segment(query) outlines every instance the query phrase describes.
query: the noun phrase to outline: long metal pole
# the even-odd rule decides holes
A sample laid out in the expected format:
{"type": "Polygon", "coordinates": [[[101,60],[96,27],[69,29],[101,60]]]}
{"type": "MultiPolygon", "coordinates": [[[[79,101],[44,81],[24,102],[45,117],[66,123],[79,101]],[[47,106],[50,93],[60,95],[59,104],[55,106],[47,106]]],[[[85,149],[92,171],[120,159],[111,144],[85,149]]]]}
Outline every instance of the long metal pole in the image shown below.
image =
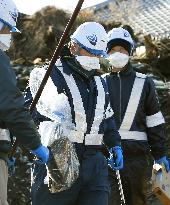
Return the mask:
{"type": "MultiPolygon", "coordinates": [[[[121,201],[121,205],[126,205],[124,193],[121,179],[120,171],[118,170],[116,170],[116,175],[118,182],[119,189],[121,201]]],[[[109,159],[113,159],[112,158],[114,159],[115,158],[114,154],[109,151],[109,148],[108,151],[110,156],[109,159]]],[[[111,169],[113,168],[109,165],[111,169]]]]}
{"type": "Polygon", "coordinates": [[[81,8],[84,1],[85,0],[79,0],[79,1],[69,21],[62,36],[61,37],[58,45],[55,51],[51,60],[48,68],[44,77],[38,90],[30,107],[30,112],[32,113],[38,101],[45,86],[52,70],[55,64],[55,63],[59,56],[60,52],[63,47],[71,29],[73,24],[74,23],[79,12],[81,8]]]}
{"type": "Polygon", "coordinates": [[[116,170],[116,174],[118,182],[120,194],[121,200],[121,205],[126,205],[125,198],[124,194],[123,189],[121,178],[119,170],[116,170]]]}
{"type": "MultiPolygon", "coordinates": [[[[57,47],[56,48],[51,60],[48,68],[44,77],[36,94],[30,107],[30,113],[32,113],[34,109],[35,108],[38,101],[47,82],[51,72],[55,64],[56,60],[57,60],[64,45],[71,29],[81,8],[84,2],[84,0],[79,0],[75,9],[64,31],[60,39],[57,47]]],[[[13,146],[10,157],[14,156],[15,153],[18,145],[18,141],[16,140],[13,146]]]]}

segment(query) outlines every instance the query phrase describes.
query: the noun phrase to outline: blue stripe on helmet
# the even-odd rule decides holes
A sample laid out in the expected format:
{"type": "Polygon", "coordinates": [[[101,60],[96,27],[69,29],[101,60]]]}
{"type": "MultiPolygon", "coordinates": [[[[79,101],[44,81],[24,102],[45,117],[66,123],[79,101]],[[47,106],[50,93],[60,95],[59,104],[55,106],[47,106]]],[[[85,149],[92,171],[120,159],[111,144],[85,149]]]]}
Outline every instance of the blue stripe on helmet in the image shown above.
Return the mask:
{"type": "Polygon", "coordinates": [[[77,39],[74,38],[70,39],[81,47],[79,48],[81,48],[92,54],[96,56],[106,56],[107,55],[105,51],[101,50],[92,49],[87,47],[80,43],[77,39]]]}
{"type": "Polygon", "coordinates": [[[2,23],[10,28],[10,32],[21,32],[14,26],[13,26],[7,22],[0,18],[0,22],[2,22],[2,23]]]}

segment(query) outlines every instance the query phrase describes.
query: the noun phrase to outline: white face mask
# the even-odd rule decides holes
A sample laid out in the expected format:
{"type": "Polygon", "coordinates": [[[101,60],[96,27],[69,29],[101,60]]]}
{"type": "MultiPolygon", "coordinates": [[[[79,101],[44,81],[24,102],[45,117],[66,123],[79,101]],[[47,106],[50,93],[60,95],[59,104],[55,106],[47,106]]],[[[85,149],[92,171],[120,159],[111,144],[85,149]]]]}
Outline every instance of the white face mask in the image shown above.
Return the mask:
{"type": "Polygon", "coordinates": [[[11,34],[0,34],[0,49],[4,51],[8,50],[10,48],[11,40],[11,34]]]}
{"type": "Polygon", "coordinates": [[[121,52],[116,52],[114,53],[108,56],[110,57],[106,58],[109,60],[111,65],[115,68],[124,68],[127,64],[129,60],[129,56],[127,54],[119,53],[121,52]]]}
{"type": "Polygon", "coordinates": [[[95,57],[83,56],[76,56],[76,59],[81,65],[85,70],[90,71],[94,69],[100,69],[100,67],[99,58],[95,57]]]}

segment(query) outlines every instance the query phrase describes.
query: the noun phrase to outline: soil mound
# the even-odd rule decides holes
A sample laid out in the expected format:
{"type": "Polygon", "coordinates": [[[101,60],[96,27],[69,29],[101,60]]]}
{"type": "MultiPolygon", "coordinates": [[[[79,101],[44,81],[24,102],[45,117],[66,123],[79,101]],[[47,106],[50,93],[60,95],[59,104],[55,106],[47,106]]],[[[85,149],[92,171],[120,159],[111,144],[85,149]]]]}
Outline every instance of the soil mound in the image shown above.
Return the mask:
{"type": "Polygon", "coordinates": [[[44,8],[40,11],[31,16],[26,15],[24,14],[20,14],[18,20],[17,25],[18,23],[18,27],[21,31],[21,34],[14,34],[13,37],[13,44],[10,49],[9,52],[10,57],[14,60],[23,58],[26,61],[32,61],[37,58],[41,58],[43,60],[47,59],[45,58],[50,58],[55,49],[56,45],[60,38],[69,19],[70,15],[70,14],[65,12],[65,11],[58,9],[54,7],[49,7],[49,6],[44,8]]]}

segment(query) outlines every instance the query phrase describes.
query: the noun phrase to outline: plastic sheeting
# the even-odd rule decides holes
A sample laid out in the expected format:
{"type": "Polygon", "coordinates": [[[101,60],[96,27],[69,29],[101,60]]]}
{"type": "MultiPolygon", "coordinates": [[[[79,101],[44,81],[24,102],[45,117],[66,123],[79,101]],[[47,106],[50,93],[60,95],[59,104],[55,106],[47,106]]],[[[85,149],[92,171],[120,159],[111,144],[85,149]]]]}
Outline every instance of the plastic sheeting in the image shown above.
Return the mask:
{"type": "Polygon", "coordinates": [[[53,154],[51,159],[48,164],[48,174],[50,178],[49,183],[49,188],[52,193],[63,191],[71,187],[72,185],[77,179],[79,175],[79,162],[73,145],[69,140],[67,137],[60,138],[53,143],[50,147],[53,154]]]}
{"type": "MultiPolygon", "coordinates": [[[[39,113],[51,119],[51,121],[45,121],[40,123],[39,130],[41,137],[42,144],[49,147],[51,151],[51,156],[49,161],[47,165],[47,179],[49,186],[49,190],[53,193],[63,191],[71,187],[72,185],[77,179],[79,175],[79,162],[74,145],[69,139],[69,135],[70,131],[76,129],[72,122],[71,111],[67,96],[64,94],[58,94],[57,89],[53,83],[51,78],[49,78],[40,98],[37,104],[37,109],[39,113]]],[[[42,80],[45,73],[45,68],[36,68],[31,72],[29,84],[32,95],[34,97],[42,80]]]]}

